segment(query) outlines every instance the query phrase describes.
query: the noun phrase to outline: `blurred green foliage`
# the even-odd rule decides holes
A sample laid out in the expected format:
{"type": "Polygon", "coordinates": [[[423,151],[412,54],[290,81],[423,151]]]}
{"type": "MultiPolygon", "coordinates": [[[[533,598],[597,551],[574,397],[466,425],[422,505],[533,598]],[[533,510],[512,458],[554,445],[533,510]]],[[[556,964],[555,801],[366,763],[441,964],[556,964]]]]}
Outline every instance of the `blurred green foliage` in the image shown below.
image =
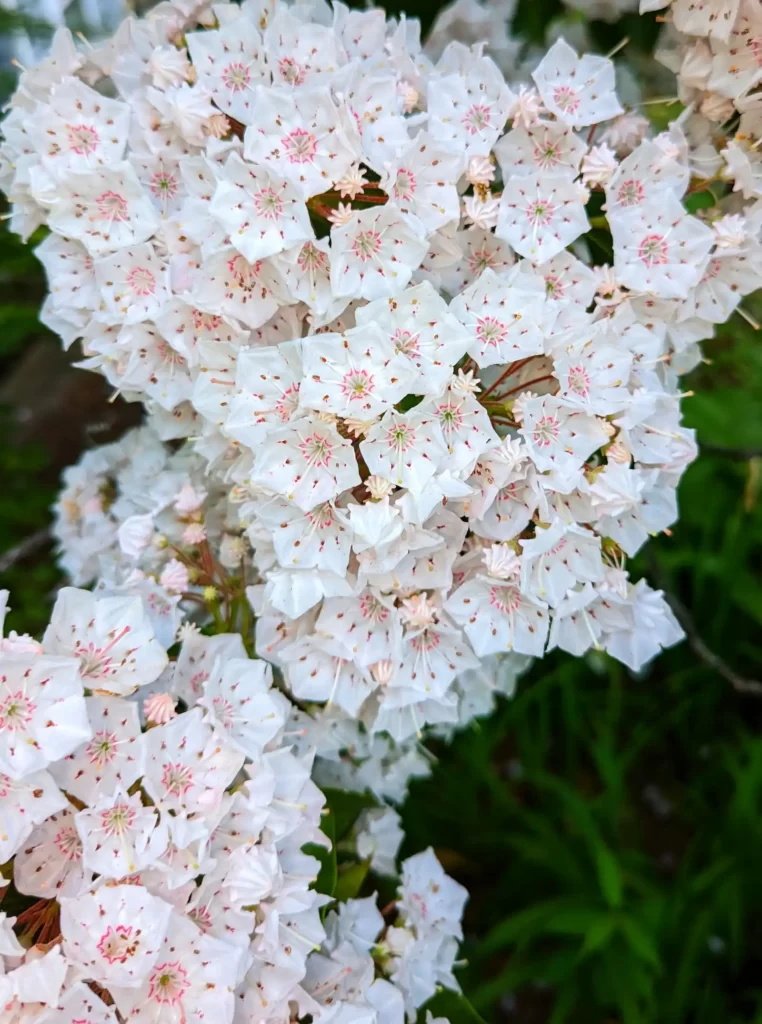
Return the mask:
{"type": "MultiPolygon", "coordinates": [[[[638,679],[599,653],[579,661],[555,655],[536,665],[491,718],[474,723],[449,746],[432,744],[439,761],[430,780],[415,783],[404,811],[405,855],[433,844],[447,869],[471,889],[461,982],[477,1013],[487,1021],[508,1024],[737,1024],[762,1020],[762,697],[736,692],[733,680],[762,679],[762,339],[737,315],[704,348],[708,360],[686,380],[696,394],[685,401],[686,419],[705,447],[679,487],[681,514],[672,536],[656,538],[630,570],[663,587],[690,612],[692,640],[664,654],[638,679]],[[702,644],[721,659],[724,674],[718,674],[695,651],[702,644]]],[[[0,424],[6,443],[0,451],[0,553],[46,524],[55,488],[44,482],[45,452],[13,446],[13,426],[6,417],[0,424]]],[[[44,292],[40,271],[29,250],[8,234],[3,224],[0,235],[0,372],[7,370],[40,328],[35,315],[44,292]]],[[[45,622],[56,571],[48,555],[23,561],[2,576],[2,585],[11,587],[15,627],[38,633],[45,622]]],[[[347,809],[339,795],[329,793],[330,820],[339,848],[324,860],[324,884],[346,895],[370,884],[361,869],[342,864],[341,837],[361,805],[347,809]]],[[[603,53],[628,36],[637,62],[654,44],[658,27],[654,17],[627,16],[617,25],[588,24],[592,44],[603,53]]],[[[565,10],[559,0],[519,0],[513,26],[529,44],[543,44],[548,24],[565,10]]],[[[430,1007],[458,1024],[479,1021],[467,1004],[445,995],[430,1007]]],[[[389,10],[406,10],[429,26],[438,6],[421,0],[394,1],[389,10]]],[[[677,110],[649,109],[661,122],[677,110]]]]}

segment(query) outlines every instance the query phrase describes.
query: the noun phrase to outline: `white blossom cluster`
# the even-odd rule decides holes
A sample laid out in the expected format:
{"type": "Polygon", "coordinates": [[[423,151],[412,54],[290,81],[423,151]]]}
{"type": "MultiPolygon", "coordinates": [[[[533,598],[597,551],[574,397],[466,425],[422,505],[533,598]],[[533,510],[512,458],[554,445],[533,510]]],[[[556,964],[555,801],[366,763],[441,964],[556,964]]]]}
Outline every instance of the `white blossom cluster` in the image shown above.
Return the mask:
{"type": "Polygon", "coordinates": [[[701,361],[699,345],[762,281],[759,161],[753,4],[673,2],[670,13],[682,36],[663,50],[678,66],[684,113],[661,134],[617,99],[614,62],[556,42],[523,81],[504,77],[518,50],[504,28],[509,5],[460,0],[441,14],[425,47],[415,21],[333,3],[257,0],[215,5],[178,0],[126,21],[106,45],[79,45],[62,29],[47,60],[23,73],[3,126],[0,178],[17,232],[45,234],[36,249],[50,282],[42,319],[124,398],[144,404],[147,423],[116,443],[87,452],[66,474],[55,523],[62,565],[78,588],[62,590],[42,643],[11,635],[0,650],[0,864],[12,858],[16,891],[42,901],[13,927],[0,917],[0,1000],[13,1024],[130,1020],[160,1024],[313,1020],[402,1024],[442,985],[452,987],[464,893],[426,852],[405,863],[400,899],[381,912],[373,899],[352,900],[323,916],[328,899],[314,888],[320,862],[302,847],[321,843],[322,785],[372,793],[378,802],[354,826],[355,853],[378,875],[394,875],[402,834],[395,810],[411,779],[429,772],[422,730],[447,736],[511,690],[529,660],[557,648],[578,656],[601,648],[635,671],[683,635],[661,593],[628,578],[626,560],[677,520],[676,485],[697,451],[692,431],[682,426],[680,376],[701,361]],[[26,954],[13,936],[32,927],[38,943],[26,954]]]}
{"type": "MultiPolygon", "coordinates": [[[[458,989],[452,973],[466,892],[445,874],[431,850],[403,862],[399,900],[381,916],[373,897],[344,903],[323,922],[320,911],[332,899],[314,889],[320,862],[304,850],[305,844],[330,845],[320,829],[324,798],[310,778],[314,752],[296,750],[290,738],[299,733],[289,700],[273,684],[269,663],[248,657],[239,634],[206,635],[186,626],[178,657],[171,661],[154,635],[144,603],[137,597],[100,597],[86,590],[63,588],[41,643],[12,633],[0,642],[0,863],[11,863],[16,892],[39,899],[17,920],[0,911],[0,1004],[4,1024],[115,1024],[119,1022],[287,1022],[309,1014],[317,1022],[402,1024],[443,985],[458,989]],[[30,949],[17,940],[25,934],[39,939],[30,949]]],[[[378,875],[396,875],[396,858],[402,836],[395,811],[382,807],[366,810],[355,826],[357,851],[378,875]]]]}
{"type": "Polygon", "coordinates": [[[192,437],[211,474],[226,483],[250,543],[259,651],[278,665],[297,700],[334,705],[369,731],[405,740],[427,724],[457,722],[456,678],[492,654],[603,647],[635,669],[681,634],[660,595],[627,579],[622,560],[676,519],[675,484],[696,452],[691,433],[681,427],[675,364],[693,360],[696,319],[674,324],[676,305],[696,302],[716,244],[712,227],[686,212],[681,199],[690,181],[687,141],[681,128],[638,144],[620,161],[623,130],[612,62],[556,43],[533,73],[534,85],[513,91],[481,49],[450,42],[435,65],[420,48],[414,23],[386,21],[382,11],[243,5],[200,11],[210,28],[163,6],[146,21],[128,21],[109,45],[79,53],[62,33],[53,58],[23,76],[7,120],[3,155],[15,226],[26,233],[44,222],[52,231],[37,249],[51,280],[45,318],[124,394],[146,403],[160,438],[192,437]],[[593,270],[568,249],[591,229],[587,208],[593,185],[605,200],[614,253],[614,268],[593,270]]]}
{"type": "MultiPolygon", "coordinates": [[[[156,639],[169,649],[188,615],[195,616],[209,585],[224,583],[227,574],[246,569],[245,555],[249,547],[238,520],[238,507],[228,501],[228,490],[205,473],[206,463],[188,444],[172,452],[148,426],[129,431],[120,441],[87,451],[78,463],[64,472],[64,485],[55,508],[55,534],[61,550],[61,564],[79,587],[95,584],[99,596],[140,598],[156,639]],[[221,575],[204,578],[196,556],[200,545],[215,553],[221,575]]],[[[313,775],[323,784],[359,791],[370,790],[381,801],[402,802],[411,778],[427,776],[431,764],[414,735],[396,742],[389,734],[370,734],[362,721],[345,713],[338,705],[308,701],[292,712],[299,721],[294,741],[302,752],[315,751],[318,756],[313,775]]],[[[510,692],[529,659],[509,654],[486,658],[477,667],[462,672],[453,680],[452,693],[457,705],[450,726],[460,726],[492,710],[495,692],[510,692]]],[[[281,614],[264,612],[257,621],[256,650],[261,658],[280,644],[285,627],[281,614]]]]}
{"type": "Polygon", "coordinates": [[[445,874],[433,853],[430,849],[403,862],[401,884],[392,922],[386,922],[372,897],[348,900],[326,916],[325,925],[327,936],[320,953],[310,957],[307,963],[307,976],[303,986],[318,1003],[329,1007],[338,999],[343,1002],[341,1018],[342,1024],[373,1024],[375,1011],[387,1012],[403,1002],[410,1015],[429,999],[440,984],[448,988],[458,988],[452,972],[458,941],[462,937],[461,918],[467,894],[465,889],[445,874]],[[389,979],[373,976],[379,965],[389,979]]]}
{"type": "Polygon", "coordinates": [[[715,176],[733,180],[733,188],[747,200],[762,198],[762,157],[759,152],[758,141],[762,134],[762,8],[753,0],[708,0],[702,3],[674,0],[670,4],[660,0],[641,0],[641,10],[648,11],[669,7],[663,16],[667,24],[657,56],[677,76],[678,96],[682,102],[699,111],[710,124],[723,127],[727,136],[726,143],[719,156],[711,146],[701,145],[699,154],[702,177],[709,178],[715,176]]]}
{"type": "MultiPolygon", "coordinates": [[[[207,470],[196,472],[188,493],[222,492],[214,507],[222,563],[241,562],[257,621],[257,652],[277,665],[295,699],[336,709],[367,736],[415,737],[426,724],[455,725],[460,719],[457,679],[506,651],[536,657],[557,646],[576,655],[601,647],[635,670],[682,634],[660,594],[628,580],[624,561],[677,517],[675,486],[696,451],[692,432],[681,426],[679,375],[700,359],[698,345],[760,281],[759,216],[733,202],[698,217],[685,207],[708,158],[732,171],[706,131],[707,119],[689,109],[667,132],[646,139],[646,119],[623,110],[616,96],[614,64],[556,42],[532,73],[532,85],[511,86],[480,47],[449,42],[435,63],[420,46],[416,23],[335,7],[251,4],[189,9],[162,4],[147,20],[128,20],[105,47],[77,50],[63,31],[48,62],[23,74],[5,126],[3,183],[13,203],[13,225],[26,234],[44,223],[51,231],[38,248],[51,284],[44,317],[122,394],[145,403],[157,438],[190,440],[207,470]],[[611,239],[612,265],[590,265],[600,233],[611,239]]],[[[166,503],[144,498],[143,507],[119,527],[120,552],[127,560],[163,531],[166,503]]],[[[72,546],[62,534],[64,560],[75,579],[93,572],[85,553],[97,534],[85,525],[72,546]]],[[[188,546],[207,537],[192,509],[179,539],[188,546]]],[[[170,469],[158,469],[157,490],[169,494],[170,469]]]]}

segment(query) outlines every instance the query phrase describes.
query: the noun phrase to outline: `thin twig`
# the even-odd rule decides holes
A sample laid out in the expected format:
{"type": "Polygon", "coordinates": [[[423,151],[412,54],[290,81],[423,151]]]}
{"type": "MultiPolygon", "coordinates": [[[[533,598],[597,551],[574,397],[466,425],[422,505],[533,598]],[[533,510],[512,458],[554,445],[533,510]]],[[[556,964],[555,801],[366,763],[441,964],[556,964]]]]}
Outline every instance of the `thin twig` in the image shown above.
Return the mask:
{"type": "Polygon", "coordinates": [[[653,552],[648,552],[648,560],[652,575],[662,590],[665,598],[685,632],[688,644],[697,657],[724,679],[739,693],[762,696],[762,683],[756,680],[746,678],[740,675],[710,649],[701,636],[690,612],[677,596],[665,587],[665,576],[653,552]]]}
{"type": "Polygon", "coordinates": [[[46,527],[29,536],[16,545],[0,555],[0,573],[5,572],[15,564],[23,560],[36,551],[51,539],[50,529],[46,527]]]}

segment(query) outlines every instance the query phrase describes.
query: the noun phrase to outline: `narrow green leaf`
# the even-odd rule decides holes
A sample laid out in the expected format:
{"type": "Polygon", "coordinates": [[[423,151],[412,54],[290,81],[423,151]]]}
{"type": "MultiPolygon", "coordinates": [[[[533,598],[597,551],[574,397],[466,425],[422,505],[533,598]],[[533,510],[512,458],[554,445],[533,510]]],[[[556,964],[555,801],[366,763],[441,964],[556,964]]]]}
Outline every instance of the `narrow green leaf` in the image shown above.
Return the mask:
{"type": "Polygon", "coordinates": [[[317,891],[330,896],[334,896],[337,880],[337,868],[335,830],[335,816],[330,810],[321,820],[321,829],[330,841],[330,849],[315,843],[307,843],[303,848],[304,852],[317,858],[320,862],[321,866],[314,886],[317,891]]]}
{"type": "Polygon", "coordinates": [[[579,955],[581,960],[604,947],[617,929],[617,919],[612,915],[602,915],[589,927],[579,955]]]}
{"type": "Polygon", "coordinates": [[[339,866],[334,893],[337,900],[343,902],[357,897],[367,876],[370,865],[370,859],[339,866]]]}
{"type": "Polygon", "coordinates": [[[617,908],[622,905],[622,879],[620,867],[613,853],[604,843],[600,842],[595,847],[594,854],[600,887],[606,901],[610,907],[617,908]]]}
{"type": "Polygon", "coordinates": [[[596,908],[579,907],[575,908],[561,909],[550,918],[545,925],[544,930],[549,933],[585,936],[601,917],[601,911],[596,908]]]}
{"type": "Polygon", "coordinates": [[[661,965],[659,954],[652,938],[639,923],[631,917],[625,916],[620,919],[620,927],[631,949],[643,960],[651,964],[654,968],[659,969],[661,965]]]}
{"type": "Polygon", "coordinates": [[[533,937],[545,930],[548,924],[557,913],[587,907],[578,897],[563,897],[537,903],[520,912],[507,917],[492,929],[482,941],[475,952],[480,958],[490,955],[495,951],[511,945],[527,937],[533,937]]]}
{"type": "Polygon", "coordinates": [[[367,793],[361,793],[346,791],[328,787],[323,789],[327,806],[334,817],[335,838],[338,843],[346,837],[354,825],[361,812],[365,809],[377,806],[377,802],[373,796],[367,793]]]}

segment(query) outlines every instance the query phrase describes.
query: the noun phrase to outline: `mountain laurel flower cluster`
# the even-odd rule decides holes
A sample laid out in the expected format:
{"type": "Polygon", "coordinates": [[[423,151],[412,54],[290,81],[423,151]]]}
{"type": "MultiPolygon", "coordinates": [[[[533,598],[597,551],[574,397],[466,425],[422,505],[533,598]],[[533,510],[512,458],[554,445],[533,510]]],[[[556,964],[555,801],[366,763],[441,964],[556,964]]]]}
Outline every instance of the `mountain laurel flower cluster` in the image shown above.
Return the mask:
{"type": "Polygon", "coordinates": [[[429,1001],[458,988],[454,974],[466,893],[426,850],[399,864],[401,802],[412,779],[429,773],[425,735],[449,736],[511,691],[529,661],[557,648],[576,656],[603,650],[635,672],[683,635],[662,594],[628,575],[627,560],[677,520],[676,486],[697,452],[693,431],[681,425],[681,376],[701,362],[700,344],[762,283],[761,16],[752,0],[673,1],[660,54],[678,75],[682,113],[660,134],[617,97],[615,63],[557,40],[533,67],[523,68],[499,7],[460,0],[440,15],[423,47],[418,22],[334,3],[175,1],[124,22],[112,39],[93,47],[60,30],[44,63],[23,72],[3,125],[0,172],[13,230],[34,241],[50,285],[41,318],[126,400],[144,404],[145,423],[67,469],[54,517],[61,565],[74,585],[60,591],[42,642],[12,633],[0,643],[0,864],[10,863],[17,917],[0,912],[0,1006],[9,1024],[67,1022],[400,1024],[433,1019],[429,1001]]]}

